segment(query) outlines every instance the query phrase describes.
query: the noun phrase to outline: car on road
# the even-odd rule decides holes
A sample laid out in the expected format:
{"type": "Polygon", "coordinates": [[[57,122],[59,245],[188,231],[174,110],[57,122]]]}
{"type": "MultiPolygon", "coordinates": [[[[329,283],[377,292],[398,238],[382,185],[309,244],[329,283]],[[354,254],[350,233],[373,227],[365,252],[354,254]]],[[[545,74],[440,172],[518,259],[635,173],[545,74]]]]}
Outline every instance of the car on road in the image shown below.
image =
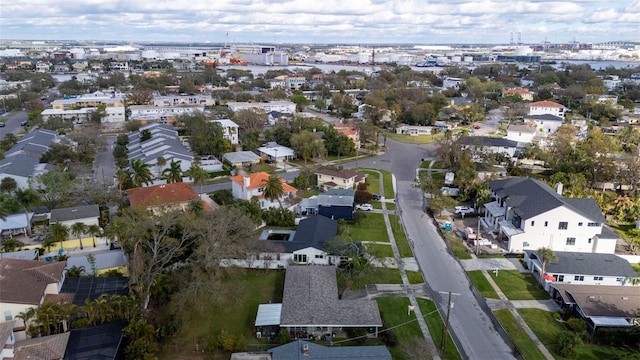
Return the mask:
{"type": "Polygon", "coordinates": [[[0,121],[0,127],[5,127],[6,125],[4,121],[0,121]]]}
{"type": "Polygon", "coordinates": [[[20,122],[20,126],[26,126],[28,125],[28,121],[27,120],[23,120],[25,121],[20,122]]]}
{"type": "Polygon", "coordinates": [[[481,128],[481,126],[480,125],[476,125],[475,124],[474,129],[476,129],[476,130],[481,128]]]}
{"type": "Polygon", "coordinates": [[[375,200],[379,200],[381,199],[381,195],[379,194],[372,194],[372,199],[375,200]]]}
{"type": "Polygon", "coordinates": [[[370,204],[360,204],[356,205],[356,207],[357,210],[367,211],[371,211],[373,210],[373,206],[370,204]]]}
{"type": "Polygon", "coordinates": [[[466,206],[456,206],[454,209],[454,213],[457,214],[462,215],[471,214],[475,213],[475,210],[473,208],[466,206]]]}

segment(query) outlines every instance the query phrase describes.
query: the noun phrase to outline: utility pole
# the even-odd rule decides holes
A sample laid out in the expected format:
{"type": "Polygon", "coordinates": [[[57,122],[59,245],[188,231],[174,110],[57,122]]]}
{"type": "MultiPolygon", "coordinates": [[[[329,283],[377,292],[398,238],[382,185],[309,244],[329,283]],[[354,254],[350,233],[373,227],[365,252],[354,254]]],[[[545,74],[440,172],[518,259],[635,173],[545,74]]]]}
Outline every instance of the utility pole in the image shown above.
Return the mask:
{"type": "Polygon", "coordinates": [[[450,312],[453,306],[452,299],[452,295],[456,295],[457,296],[462,295],[458,293],[454,293],[450,291],[449,292],[445,292],[439,291],[440,294],[448,294],[448,299],[447,312],[445,321],[443,325],[443,330],[441,342],[441,351],[443,355],[446,347],[446,341],[449,329],[449,324],[450,312]]]}

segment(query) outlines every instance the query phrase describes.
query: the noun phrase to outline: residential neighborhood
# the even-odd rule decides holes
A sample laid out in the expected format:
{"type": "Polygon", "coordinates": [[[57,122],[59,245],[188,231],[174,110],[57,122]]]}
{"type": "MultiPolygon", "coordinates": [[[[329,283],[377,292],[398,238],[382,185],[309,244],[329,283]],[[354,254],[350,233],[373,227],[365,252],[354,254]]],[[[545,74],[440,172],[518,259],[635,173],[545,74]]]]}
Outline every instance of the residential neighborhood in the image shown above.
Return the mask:
{"type": "Polygon", "coordinates": [[[588,64],[544,61],[526,45],[480,54],[465,50],[427,54],[414,49],[341,49],[292,47],[288,49],[253,44],[212,49],[205,46],[84,46],[0,48],[0,87],[4,127],[0,135],[0,310],[0,359],[94,359],[98,350],[110,359],[285,359],[310,358],[417,359],[474,359],[631,358],[638,349],[640,266],[640,127],[639,67],[610,67],[598,70],[588,64]],[[36,355],[46,347],[49,358],[36,355]]]}

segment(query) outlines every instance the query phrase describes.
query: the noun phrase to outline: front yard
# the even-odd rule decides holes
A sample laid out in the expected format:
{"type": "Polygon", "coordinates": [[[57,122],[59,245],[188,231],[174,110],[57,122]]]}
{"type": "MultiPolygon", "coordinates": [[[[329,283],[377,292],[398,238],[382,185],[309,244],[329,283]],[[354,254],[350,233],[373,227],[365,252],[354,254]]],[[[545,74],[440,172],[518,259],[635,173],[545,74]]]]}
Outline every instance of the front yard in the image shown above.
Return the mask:
{"type": "Polygon", "coordinates": [[[526,333],[513,316],[508,309],[502,309],[493,312],[496,317],[511,339],[515,344],[517,348],[525,359],[530,360],[545,359],[544,355],[529,336],[526,333]]]}
{"type": "Polygon", "coordinates": [[[473,271],[468,271],[467,274],[477,290],[478,290],[483,297],[488,298],[495,299],[499,299],[498,295],[489,282],[485,277],[482,270],[475,270],[473,271]]]}
{"type": "Polygon", "coordinates": [[[383,214],[365,213],[365,214],[358,224],[350,223],[347,227],[345,235],[355,241],[386,242],[390,242],[387,233],[383,214]]]}
{"type": "Polygon", "coordinates": [[[549,294],[540,286],[531,274],[527,273],[522,273],[516,270],[499,270],[497,275],[491,272],[489,274],[500,288],[501,290],[509,300],[544,300],[550,298],[549,294]]]}
{"type": "MultiPolygon", "coordinates": [[[[566,324],[556,321],[553,317],[551,312],[538,309],[519,309],[518,311],[528,325],[540,340],[554,356],[557,359],[566,359],[558,354],[559,340],[563,334],[575,334],[569,329],[566,324]]],[[[619,348],[585,343],[575,347],[576,353],[575,359],[586,360],[617,359],[631,359],[629,352],[619,348]]]]}

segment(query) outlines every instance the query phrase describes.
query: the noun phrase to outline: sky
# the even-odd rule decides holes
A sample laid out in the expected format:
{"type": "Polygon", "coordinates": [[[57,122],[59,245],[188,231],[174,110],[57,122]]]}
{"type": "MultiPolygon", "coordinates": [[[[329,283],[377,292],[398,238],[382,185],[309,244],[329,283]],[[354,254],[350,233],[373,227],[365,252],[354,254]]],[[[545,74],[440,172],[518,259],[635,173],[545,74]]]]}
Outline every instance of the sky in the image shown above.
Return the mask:
{"type": "Polygon", "coordinates": [[[107,40],[137,42],[190,42],[279,44],[284,43],[330,43],[368,44],[383,43],[437,44],[509,44],[512,32],[516,43],[520,32],[523,44],[538,44],[546,40],[552,43],[565,43],[575,40],[582,43],[594,43],[623,40],[640,41],[640,0],[576,0],[572,1],[518,0],[237,0],[0,0],[0,39],[35,40],[107,40]]]}

